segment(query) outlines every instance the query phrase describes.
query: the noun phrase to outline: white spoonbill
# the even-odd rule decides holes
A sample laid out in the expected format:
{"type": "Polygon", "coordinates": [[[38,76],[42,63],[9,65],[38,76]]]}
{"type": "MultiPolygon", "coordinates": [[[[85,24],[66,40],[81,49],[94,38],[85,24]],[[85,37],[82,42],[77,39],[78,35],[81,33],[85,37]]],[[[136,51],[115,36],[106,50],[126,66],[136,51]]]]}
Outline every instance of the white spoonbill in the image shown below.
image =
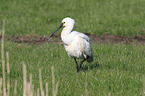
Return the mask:
{"type": "Polygon", "coordinates": [[[72,19],[68,17],[67,17],[63,19],[62,22],[62,23],[58,29],[53,33],[49,36],[49,38],[55,33],[62,27],[64,26],[64,27],[61,33],[61,38],[64,44],[65,49],[67,52],[69,56],[69,57],[74,58],[76,65],[77,71],[78,73],[84,61],[86,61],[90,63],[91,62],[93,62],[93,56],[92,51],[90,45],[90,38],[86,35],[82,33],[80,33],[76,31],[72,31],[73,28],[75,23],[75,20],[72,19]],[[79,65],[78,64],[76,59],[83,59],[79,65]]]}

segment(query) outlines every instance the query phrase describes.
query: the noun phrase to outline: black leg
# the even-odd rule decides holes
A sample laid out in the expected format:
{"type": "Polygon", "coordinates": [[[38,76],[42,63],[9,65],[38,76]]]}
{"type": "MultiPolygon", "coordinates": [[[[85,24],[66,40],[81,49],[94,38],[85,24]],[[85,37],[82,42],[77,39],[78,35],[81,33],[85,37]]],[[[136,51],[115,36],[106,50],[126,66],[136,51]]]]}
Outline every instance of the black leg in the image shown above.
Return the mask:
{"type": "Polygon", "coordinates": [[[76,58],[74,58],[76,64],[77,72],[79,72],[79,68],[76,58]]]}
{"type": "Polygon", "coordinates": [[[85,60],[86,62],[86,59],[83,59],[83,62],[82,60],[79,66],[79,70],[80,70],[82,65],[85,60]]]}

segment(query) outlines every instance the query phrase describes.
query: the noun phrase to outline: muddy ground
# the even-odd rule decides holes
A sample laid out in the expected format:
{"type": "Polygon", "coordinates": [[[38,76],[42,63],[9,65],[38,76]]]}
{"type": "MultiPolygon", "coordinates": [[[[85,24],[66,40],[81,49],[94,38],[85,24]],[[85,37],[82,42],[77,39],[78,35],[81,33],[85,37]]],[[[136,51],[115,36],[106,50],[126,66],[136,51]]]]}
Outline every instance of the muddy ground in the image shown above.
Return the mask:
{"type": "MultiPolygon", "coordinates": [[[[128,37],[124,36],[112,35],[108,33],[103,34],[105,35],[99,36],[98,36],[94,34],[84,33],[89,36],[91,40],[91,43],[122,43],[129,44],[133,43],[131,44],[141,45],[145,45],[145,35],[139,36],[135,36],[137,35],[128,37]]],[[[48,42],[48,36],[41,36],[39,37],[35,35],[21,36],[5,36],[5,40],[6,39],[13,42],[20,43],[36,44],[49,43],[62,44],[61,38],[60,37],[60,33],[59,35],[55,35],[50,38],[48,42]]],[[[0,37],[1,39],[1,35],[0,37]]]]}

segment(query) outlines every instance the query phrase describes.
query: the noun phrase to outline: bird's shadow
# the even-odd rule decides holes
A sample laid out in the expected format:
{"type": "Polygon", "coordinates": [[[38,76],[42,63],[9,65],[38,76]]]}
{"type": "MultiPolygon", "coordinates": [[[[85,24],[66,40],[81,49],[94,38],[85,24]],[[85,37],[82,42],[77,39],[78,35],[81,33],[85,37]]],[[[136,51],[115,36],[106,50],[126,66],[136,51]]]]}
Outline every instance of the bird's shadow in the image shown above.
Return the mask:
{"type": "Polygon", "coordinates": [[[100,66],[99,62],[95,62],[95,63],[88,64],[84,64],[81,69],[82,71],[86,71],[94,69],[98,69],[100,66]]]}

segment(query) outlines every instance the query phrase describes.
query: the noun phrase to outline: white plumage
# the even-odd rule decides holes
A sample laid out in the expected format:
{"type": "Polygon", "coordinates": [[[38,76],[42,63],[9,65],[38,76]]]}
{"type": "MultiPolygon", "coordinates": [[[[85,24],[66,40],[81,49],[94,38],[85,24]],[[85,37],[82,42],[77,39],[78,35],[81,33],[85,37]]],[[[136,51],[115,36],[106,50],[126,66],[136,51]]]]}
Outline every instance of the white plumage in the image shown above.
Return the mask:
{"type": "Polygon", "coordinates": [[[61,25],[53,34],[48,37],[50,37],[58,30],[63,26],[64,26],[64,27],[61,33],[61,38],[64,44],[65,49],[70,57],[73,58],[74,58],[76,64],[77,70],[78,73],[80,69],[83,62],[85,61],[89,62],[93,62],[93,56],[92,51],[90,45],[90,38],[86,35],[82,33],[80,33],[76,31],[72,31],[73,27],[74,27],[75,21],[72,19],[68,17],[66,19],[65,17],[62,21],[62,24],[61,25]],[[77,59],[82,59],[84,60],[80,63],[79,67],[76,60],[77,59]]]}

